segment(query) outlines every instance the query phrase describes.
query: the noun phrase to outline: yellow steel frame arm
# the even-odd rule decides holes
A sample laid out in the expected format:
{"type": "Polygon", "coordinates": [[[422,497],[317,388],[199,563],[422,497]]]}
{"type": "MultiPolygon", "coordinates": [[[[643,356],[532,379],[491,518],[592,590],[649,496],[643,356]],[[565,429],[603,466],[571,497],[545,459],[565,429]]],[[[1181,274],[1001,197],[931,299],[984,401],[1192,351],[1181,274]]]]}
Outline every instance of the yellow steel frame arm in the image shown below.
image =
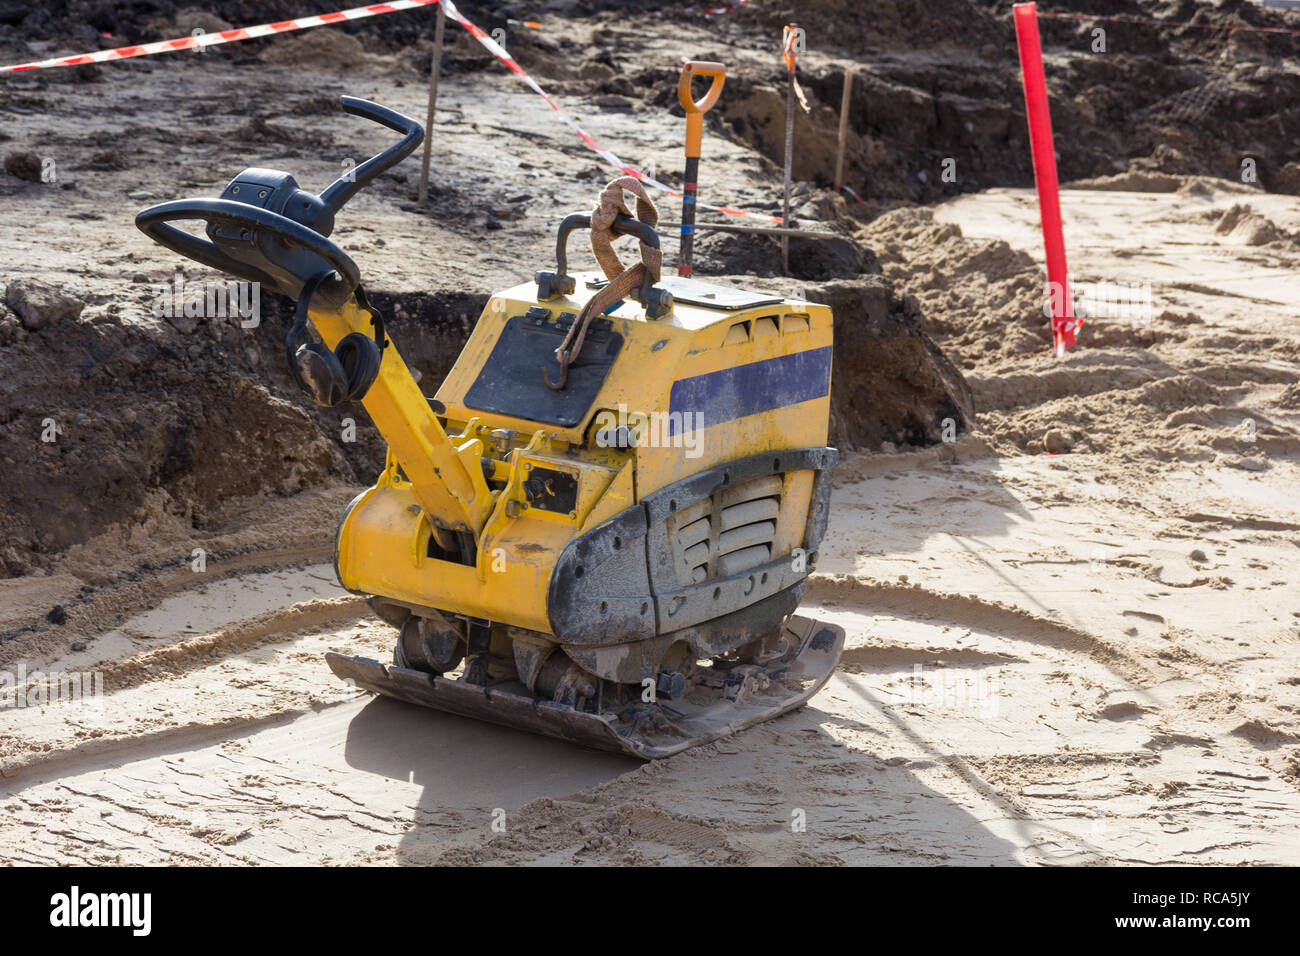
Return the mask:
{"type": "MultiPolygon", "coordinates": [[[[361,402],[410,482],[416,500],[435,521],[451,529],[472,532],[477,539],[495,504],[481,468],[482,443],[474,438],[457,447],[444,430],[391,339],[383,351],[379,375],[361,402]]],[[[351,299],[338,311],[310,310],[308,316],[327,347],[335,348],[343,337],[353,332],[373,335],[369,312],[351,299]]]]}

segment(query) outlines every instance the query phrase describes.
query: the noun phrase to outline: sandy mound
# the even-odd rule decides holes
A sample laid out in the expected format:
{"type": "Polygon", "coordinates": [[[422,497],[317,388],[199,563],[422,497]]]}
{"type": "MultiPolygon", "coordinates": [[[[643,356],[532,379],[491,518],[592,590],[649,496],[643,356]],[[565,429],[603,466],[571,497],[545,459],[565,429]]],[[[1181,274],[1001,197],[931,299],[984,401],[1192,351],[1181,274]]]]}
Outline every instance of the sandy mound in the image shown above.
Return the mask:
{"type": "Polygon", "coordinates": [[[1284,236],[1275,224],[1267,218],[1254,212],[1249,204],[1236,204],[1223,213],[1215,227],[1216,233],[1226,236],[1230,241],[1249,246],[1260,246],[1284,240],[1284,236]]]}
{"type": "Polygon", "coordinates": [[[860,240],[874,249],[888,275],[921,300],[927,314],[926,328],[951,350],[955,359],[968,368],[988,359],[1038,353],[1050,348],[1050,330],[1041,310],[1043,279],[1032,259],[1000,240],[966,240],[956,224],[936,222],[929,210],[906,208],[887,213],[857,232],[860,240]]]}
{"type": "MultiPolygon", "coordinates": [[[[1295,342],[1280,343],[1267,332],[1242,330],[1229,337],[1205,327],[1196,315],[1165,309],[1143,321],[1095,317],[1085,323],[1078,349],[1061,362],[1051,359],[1050,330],[1042,312],[1043,268],[1001,239],[967,239],[955,223],[936,221],[930,210],[902,209],[887,213],[857,232],[858,238],[873,248],[899,292],[917,298],[926,317],[922,326],[964,370],[974,396],[979,431],[1008,452],[1110,451],[1130,460],[1205,460],[1219,456],[1245,469],[1266,469],[1269,455],[1291,455],[1300,450],[1300,437],[1283,412],[1296,373],[1257,356],[1295,356],[1295,342]]],[[[1214,232],[1244,243],[1275,240],[1279,234],[1273,224],[1238,203],[1222,214],[1214,232]]]]}

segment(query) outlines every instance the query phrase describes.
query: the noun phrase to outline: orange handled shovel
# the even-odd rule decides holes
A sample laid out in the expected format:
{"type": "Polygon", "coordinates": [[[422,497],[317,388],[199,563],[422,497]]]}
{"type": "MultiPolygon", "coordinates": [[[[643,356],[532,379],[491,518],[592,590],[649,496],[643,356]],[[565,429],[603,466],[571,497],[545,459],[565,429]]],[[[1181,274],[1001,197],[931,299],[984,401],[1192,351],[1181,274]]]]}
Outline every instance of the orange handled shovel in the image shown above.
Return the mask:
{"type": "Polygon", "coordinates": [[[701,153],[703,122],[703,115],[715,105],[721,94],[725,78],[725,65],[713,62],[687,61],[682,63],[678,89],[679,101],[686,114],[685,156],[686,160],[683,188],[683,203],[681,221],[681,246],[678,276],[688,276],[692,274],[691,255],[693,242],[699,161],[701,153]],[[693,99],[691,84],[694,76],[704,76],[712,79],[708,90],[700,100],[693,99]]]}

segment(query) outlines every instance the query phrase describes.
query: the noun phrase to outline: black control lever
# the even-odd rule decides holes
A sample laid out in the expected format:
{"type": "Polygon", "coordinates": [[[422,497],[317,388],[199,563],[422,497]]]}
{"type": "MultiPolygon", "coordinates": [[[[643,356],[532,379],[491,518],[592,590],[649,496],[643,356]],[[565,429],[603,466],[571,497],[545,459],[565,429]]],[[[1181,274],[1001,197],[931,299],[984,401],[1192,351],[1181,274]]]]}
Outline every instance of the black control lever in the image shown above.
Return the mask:
{"type": "Polygon", "coordinates": [[[405,136],[402,140],[354,168],[322,191],[320,198],[323,204],[336,213],[357,193],[377,177],[409,155],[421,144],[424,134],[423,127],[416,121],[379,104],[349,96],[342,96],[341,103],[346,112],[369,119],[405,136]]]}

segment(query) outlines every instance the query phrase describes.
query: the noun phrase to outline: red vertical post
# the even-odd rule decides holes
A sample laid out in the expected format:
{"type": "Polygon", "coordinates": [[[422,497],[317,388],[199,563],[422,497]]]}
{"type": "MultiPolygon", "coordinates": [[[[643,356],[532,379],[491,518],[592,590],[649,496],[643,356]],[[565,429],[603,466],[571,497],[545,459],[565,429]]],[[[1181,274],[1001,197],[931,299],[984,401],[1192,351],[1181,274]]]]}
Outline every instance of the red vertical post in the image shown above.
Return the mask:
{"type": "Polygon", "coordinates": [[[1069,283],[1059,199],[1057,168],[1035,2],[1015,4],[1013,10],[1023,82],[1032,158],[1040,210],[1055,347],[1059,357],[1065,349],[1076,345],[1076,333],[1083,323],[1075,320],[1069,283]]]}

